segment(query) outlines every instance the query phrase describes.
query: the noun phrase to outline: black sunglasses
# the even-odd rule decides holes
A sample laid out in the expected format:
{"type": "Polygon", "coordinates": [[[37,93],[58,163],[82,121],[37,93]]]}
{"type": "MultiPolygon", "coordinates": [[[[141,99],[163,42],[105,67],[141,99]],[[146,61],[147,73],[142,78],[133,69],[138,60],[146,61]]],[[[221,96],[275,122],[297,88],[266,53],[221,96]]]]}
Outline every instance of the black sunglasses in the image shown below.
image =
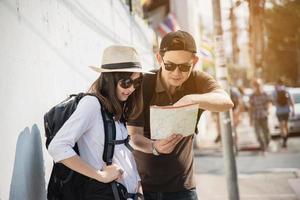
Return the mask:
{"type": "Polygon", "coordinates": [[[131,87],[133,84],[134,89],[138,89],[136,88],[140,87],[140,86],[142,82],[142,78],[143,80],[142,75],[141,77],[134,79],[134,80],[130,78],[126,78],[119,80],[119,83],[122,88],[127,89],[131,87]]]}
{"type": "Polygon", "coordinates": [[[192,64],[181,64],[169,63],[165,63],[165,62],[162,57],[162,60],[164,64],[166,70],[169,71],[173,71],[178,67],[181,72],[188,72],[191,68],[194,65],[192,64]]]}

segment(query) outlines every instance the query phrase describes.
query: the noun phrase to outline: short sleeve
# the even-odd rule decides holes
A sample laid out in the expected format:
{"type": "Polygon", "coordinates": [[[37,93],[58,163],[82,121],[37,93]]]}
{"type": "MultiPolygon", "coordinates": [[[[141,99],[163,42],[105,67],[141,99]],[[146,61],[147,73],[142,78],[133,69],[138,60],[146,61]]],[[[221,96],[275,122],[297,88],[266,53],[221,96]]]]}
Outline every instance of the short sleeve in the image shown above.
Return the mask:
{"type": "Polygon", "coordinates": [[[205,72],[200,72],[196,71],[194,77],[195,75],[196,85],[197,91],[200,93],[208,93],[218,89],[220,89],[222,88],[212,76],[205,72]]]}
{"type": "Polygon", "coordinates": [[[145,122],[144,121],[144,116],[145,108],[143,108],[143,110],[136,119],[130,119],[127,121],[127,125],[131,126],[144,127],[145,122]]]}

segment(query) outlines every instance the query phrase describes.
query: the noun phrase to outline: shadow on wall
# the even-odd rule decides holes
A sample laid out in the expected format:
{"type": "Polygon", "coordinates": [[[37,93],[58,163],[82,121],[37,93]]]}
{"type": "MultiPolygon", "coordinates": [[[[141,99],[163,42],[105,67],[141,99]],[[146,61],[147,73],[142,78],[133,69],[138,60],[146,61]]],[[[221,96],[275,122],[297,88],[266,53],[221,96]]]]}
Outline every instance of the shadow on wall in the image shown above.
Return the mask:
{"type": "Polygon", "coordinates": [[[21,132],[18,138],[16,148],[15,160],[13,172],[12,179],[10,187],[10,195],[9,200],[18,200],[20,199],[25,200],[45,200],[46,198],[45,177],[43,155],[41,138],[40,131],[35,123],[32,127],[31,133],[29,128],[27,127],[21,132]]]}

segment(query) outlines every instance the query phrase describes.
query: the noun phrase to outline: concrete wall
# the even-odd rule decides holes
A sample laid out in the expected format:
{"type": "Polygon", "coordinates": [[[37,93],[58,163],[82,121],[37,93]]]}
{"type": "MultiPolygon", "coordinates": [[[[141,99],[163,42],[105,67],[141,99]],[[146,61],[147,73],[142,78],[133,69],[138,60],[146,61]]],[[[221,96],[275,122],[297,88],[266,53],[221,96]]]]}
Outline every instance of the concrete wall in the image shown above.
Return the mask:
{"type": "Polygon", "coordinates": [[[186,31],[193,35],[194,38],[196,42],[198,49],[200,42],[201,38],[200,31],[200,11],[199,4],[200,4],[198,0],[183,0],[185,1],[179,0],[173,0],[171,1],[170,2],[171,12],[175,14],[178,23],[181,29],[186,31]]]}
{"type": "Polygon", "coordinates": [[[98,75],[89,69],[87,65],[100,63],[103,49],[110,44],[130,44],[135,46],[143,58],[143,63],[148,68],[152,68],[153,64],[152,48],[153,32],[139,18],[130,16],[128,7],[120,0],[83,1],[73,0],[0,0],[0,94],[1,98],[0,111],[0,123],[1,127],[0,138],[0,200],[14,199],[31,200],[38,200],[45,199],[45,189],[51,169],[52,161],[46,151],[44,143],[43,114],[69,94],[85,91],[98,75]]]}
{"type": "MultiPolygon", "coordinates": [[[[170,2],[170,8],[172,13],[174,14],[181,29],[182,30],[189,32],[194,38],[196,43],[197,48],[197,52],[199,52],[201,42],[200,23],[200,1],[196,0],[173,0],[171,1],[170,2]]],[[[201,54],[197,53],[200,58],[195,67],[196,71],[202,69],[202,63],[201,54]]]]}

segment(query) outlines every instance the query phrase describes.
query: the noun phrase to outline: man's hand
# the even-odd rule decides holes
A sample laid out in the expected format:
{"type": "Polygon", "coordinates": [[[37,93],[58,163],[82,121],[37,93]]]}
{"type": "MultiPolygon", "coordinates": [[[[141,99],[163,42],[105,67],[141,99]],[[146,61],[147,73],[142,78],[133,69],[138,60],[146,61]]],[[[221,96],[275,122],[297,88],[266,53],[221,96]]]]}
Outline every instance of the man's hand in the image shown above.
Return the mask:
{"type": "Polygon", "coordinates": [[[177,144],[182,140],[183,136],[179,134],[174,134],[164,139],[154,141],[154,146],[158,153],[163,154],[168,154],[172,152],[177,144]]]}
{"type": "Polygon", "coordinates": [[[183,106],[193,104],[193,102],[189,97],[187,94],[186,96],[184,96],[175,103],[172,105],[175,107],[183,106]]]}

